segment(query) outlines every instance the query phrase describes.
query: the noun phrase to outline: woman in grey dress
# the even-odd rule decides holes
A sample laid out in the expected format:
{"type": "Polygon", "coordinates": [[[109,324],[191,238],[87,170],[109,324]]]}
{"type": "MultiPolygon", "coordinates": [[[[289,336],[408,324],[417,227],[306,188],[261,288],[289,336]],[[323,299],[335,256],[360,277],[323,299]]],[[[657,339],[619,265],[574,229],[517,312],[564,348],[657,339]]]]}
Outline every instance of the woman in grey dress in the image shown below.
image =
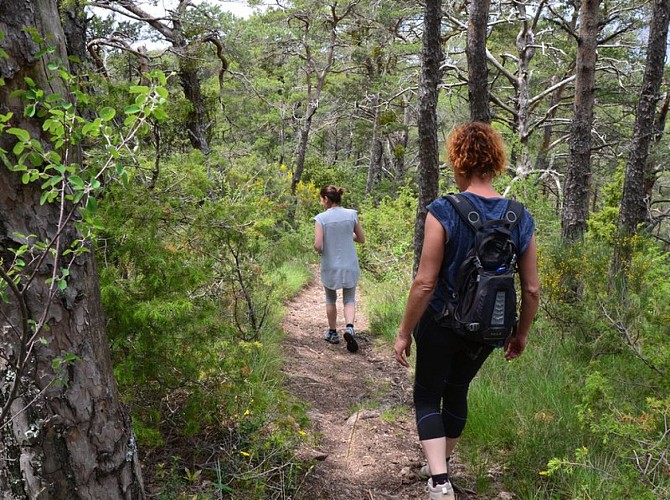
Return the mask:
{"type": "Polygon", "coordinates": [[[363,243],[365,238],[356,210],[344,208],[340,206],[343,189],[329,184],[320,190],[320,202],[325,210],[315,217],[315,234],[314,247],[321,256],[320,275],[325,291],[328,328],[323,339],[330,343],[338,345],[336,291],[342,289],[344,316],[346,325],[344,335],[348,351],[355,352],[359,349],[355,337],[354,323],[355,317],[355,292],[360,273],[358,258],[354,242],[363,243]]]}

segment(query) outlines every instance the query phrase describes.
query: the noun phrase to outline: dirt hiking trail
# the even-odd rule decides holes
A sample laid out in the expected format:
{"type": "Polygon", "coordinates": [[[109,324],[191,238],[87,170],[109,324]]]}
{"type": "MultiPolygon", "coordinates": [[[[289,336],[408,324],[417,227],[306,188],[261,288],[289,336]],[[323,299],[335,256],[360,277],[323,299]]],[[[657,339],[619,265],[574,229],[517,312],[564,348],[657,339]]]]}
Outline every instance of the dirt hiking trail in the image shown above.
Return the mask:
{"type": "MultiPolygon", "coordinates": [[[[356,327],[359,351],[354,354],[348,352],[342,336],[344,328],[340,292],[338,292],[338,327],[341,343],[333,346],[322,338],[327,327],[324,293],[316,271],[313,279],[300,295],[287,305],[287,314],[283,325],[286,336],[284,343],[285,367],[289,391],[308,404],[308,415],[312,423],[313,443],[299,451],[301,458],[316,460],[296,498],[300,500],[335,499],[339,500],[426,499],[425,480],[418,478],[419,468],[425,463],[416,435],[411,398],[411,383],[409,371],[399,366],[392,355],[392,346],[381,347],[371,332],[361,307],[362,293],[357,292],[356,327]]],[[[452,473],[458,486],[459,476],[465,472],[454,455],[452,473]]],[[[458,500],[482,498],[466,491],[457,491],[458,500]]]]}

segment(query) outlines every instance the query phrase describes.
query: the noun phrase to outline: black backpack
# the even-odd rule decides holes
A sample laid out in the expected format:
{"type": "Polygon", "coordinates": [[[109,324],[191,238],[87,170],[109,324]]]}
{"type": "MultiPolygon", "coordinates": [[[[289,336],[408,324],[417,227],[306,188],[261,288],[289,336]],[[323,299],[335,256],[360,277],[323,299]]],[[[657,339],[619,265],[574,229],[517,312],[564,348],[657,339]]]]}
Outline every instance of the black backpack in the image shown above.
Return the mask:
{"type": "Polygon", "coordinates": [[[447,293],[445,309],[437,319],[440,324],[451,328],[468,339],[476,342],[501,346],[515,329],[518,320],[515,281],[514,276],[517,271],[518,251],[512,237],[512,230],[523,214],[523,206],[515,200],[509,200],[503,219],[483,221],[480,213],[464,195],[452,194],[445,197],[454,207],[459,215],[475,233],[475,243],[458,269],[454,292],[450,297],[447,293]]]}

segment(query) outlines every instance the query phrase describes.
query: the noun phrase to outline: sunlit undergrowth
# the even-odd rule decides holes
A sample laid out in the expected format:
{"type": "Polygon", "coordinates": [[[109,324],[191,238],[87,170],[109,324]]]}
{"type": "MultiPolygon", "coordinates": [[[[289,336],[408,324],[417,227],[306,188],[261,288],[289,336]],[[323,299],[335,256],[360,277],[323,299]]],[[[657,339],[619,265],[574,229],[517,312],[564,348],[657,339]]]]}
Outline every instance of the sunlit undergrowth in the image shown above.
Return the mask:
{"type": "Polygon", "coordinates": [[[103,302],[108,321],[115,373],[123,397],[131,409],[149,483],[160,484],[165,498],[204,488],[219,494],[243,494],[250,499],[274,488],[294,489],[300,465],[292,459],[292,451],[300,440],[306,420],[303,409],[284,392],[281,376],[280,327],[283,301],[297,293],[311,276],[306,255],[306,228],[291,229],[284,225],[285,207],[277,206],[275,192],[284,188],[282,175],[263,175],[274,181],[261,181],[258,175],[245,174],[245,166],[229,167],[225,176],[216,175],[195,161],[184,161],[188,169],[172,162],[163,166],[156,186],[150,190],[138,175],[123,187],[111,187],[99,211],[105,231],[99,237],[98,256],[103,302]]]}

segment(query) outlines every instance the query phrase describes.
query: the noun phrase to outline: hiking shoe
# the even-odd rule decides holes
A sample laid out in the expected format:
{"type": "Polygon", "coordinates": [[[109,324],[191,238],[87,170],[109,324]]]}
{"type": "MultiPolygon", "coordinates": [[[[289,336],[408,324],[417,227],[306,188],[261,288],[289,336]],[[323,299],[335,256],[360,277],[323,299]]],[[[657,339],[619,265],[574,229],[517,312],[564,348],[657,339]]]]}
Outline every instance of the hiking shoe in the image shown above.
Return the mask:
{"type": "Polygon", "coordinates": [[[324,336],[324,340],[332,344],[339,344],[340,342],[339,336],[337,332],[332,330],[327,330],[324,336]]]}
{"type": "Polygon", "coordinates": [[[428,500],[455,500],[455,496],[453,488],[450,482],[448,481],[435,487],[433,486],[432,479],[428,479],[426,490],[430,495],[428,500]]]}
{"type": "Polygon", "coordinates": [[[348,351],[353,353],[358,350],[358,345],[354,337],[355,333],[354,328],[349,326],[345,328],[344,338],[347,344],[346,347],[348,351]]]}

